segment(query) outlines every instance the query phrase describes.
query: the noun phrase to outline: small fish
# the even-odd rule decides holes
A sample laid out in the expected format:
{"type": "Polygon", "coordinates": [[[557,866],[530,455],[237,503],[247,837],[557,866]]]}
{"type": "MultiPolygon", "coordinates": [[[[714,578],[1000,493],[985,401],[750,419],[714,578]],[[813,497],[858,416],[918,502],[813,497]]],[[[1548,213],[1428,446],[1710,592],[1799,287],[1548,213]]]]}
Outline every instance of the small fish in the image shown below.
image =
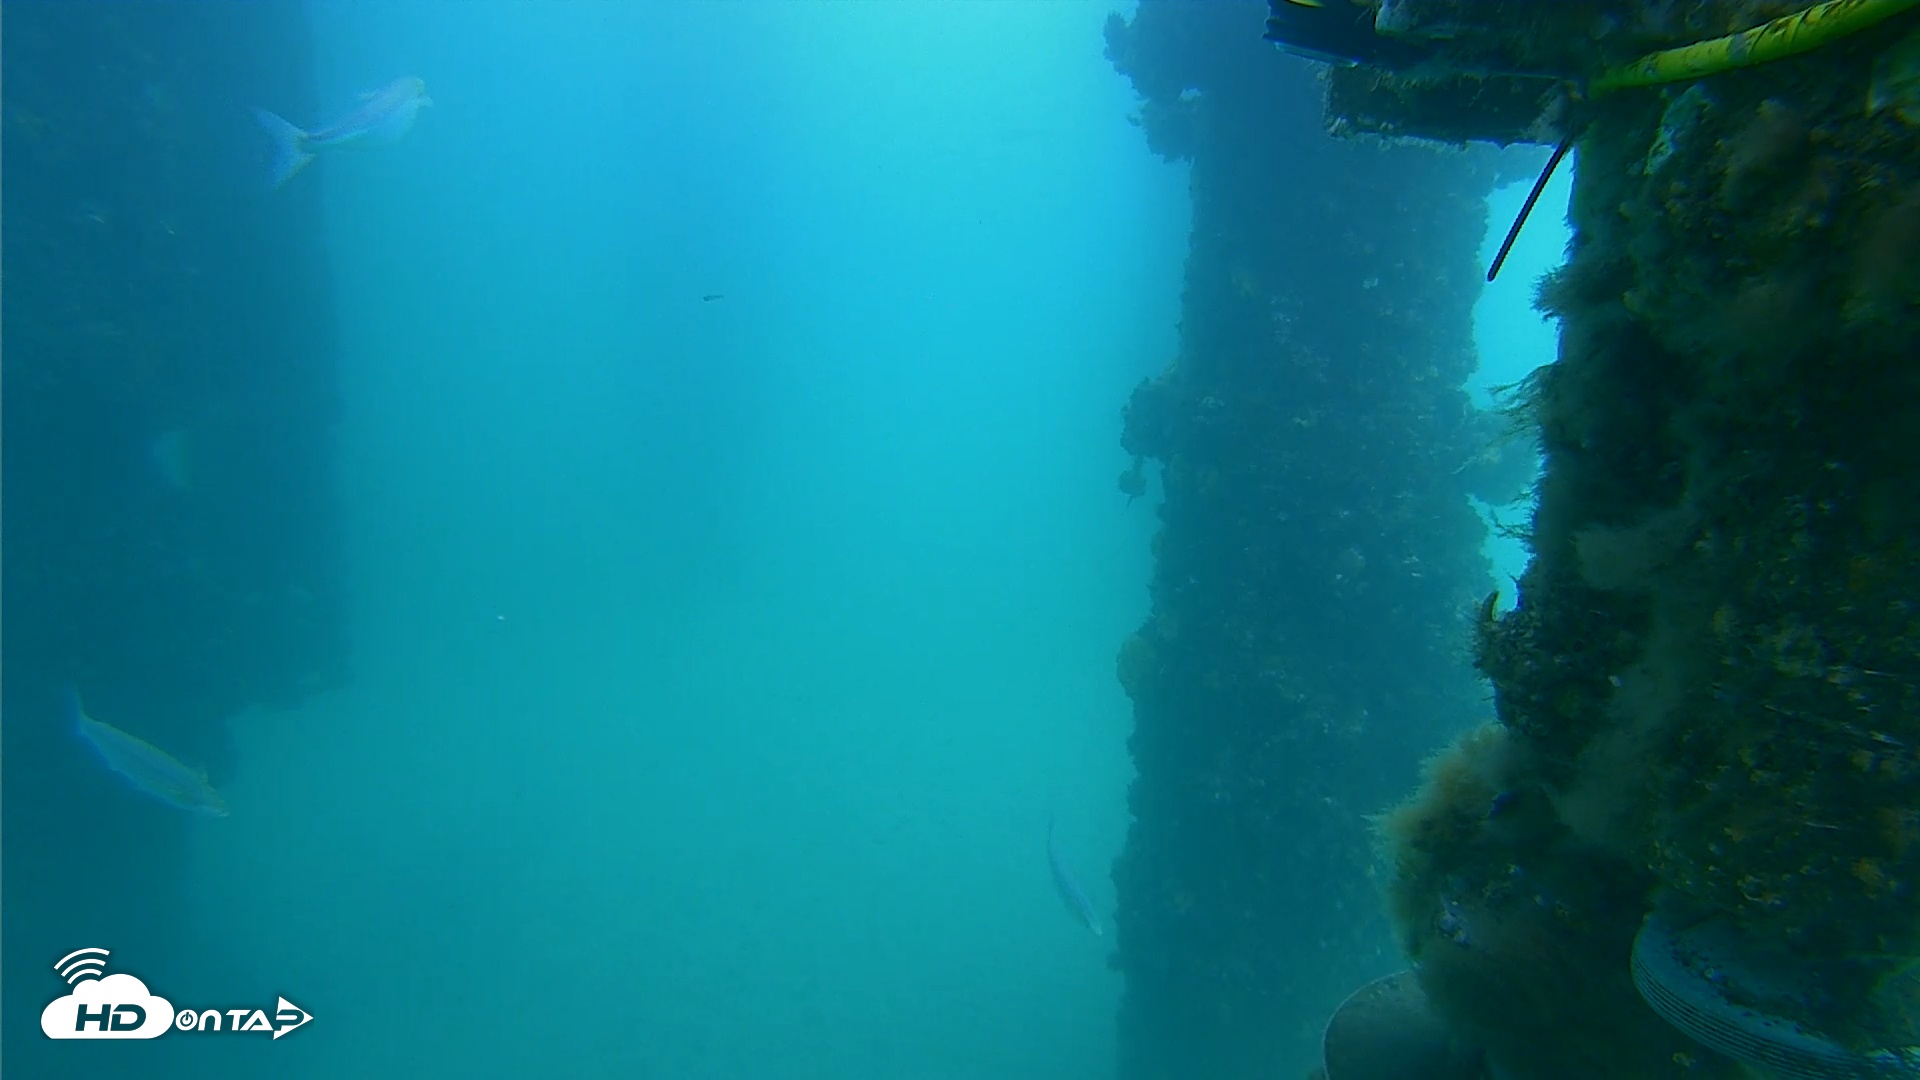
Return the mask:
{"type": "Polygon", "coordinates": [[[1507,813],[1512,807],[1517,796],[1513,790],[1502,790],[1497,792],[1492,796],[1486,815],[1489,820],[1498,818],[1507,813]]]}
{"type": "Polygon", "coordinates": [[[409,131],[422,107],[432,104],[422,79],[404,76],[381,88],[361,95],[361,105],[348,115],[323,128],[309,132],[264,109],[254,108],[252,113],[275,142],[275,154],[271,169],[273,186],[278,188],[310,162],[320,150],[350,144],[368,137],[387,142],[397,141],[409,131]]]}
{"type": "Polygon", "coordinates": [[[1066,864],[1055,841],[1053,821],[1050,817],[1047,833],[1047,853],[1054,886],[1070,912],[1096,936],[1104,936],[1104,930],[1092,902],[1081,888],[1066,864]]]}
{"type": "Polygon", "coordinates": [[[1464,948],[1473,948],[1474,938],[1466,915],[1459,902],[1448,896],[1441,896],[1441,910],[1437,925],[1443,937],[1464,948]]]}
{"type": "Polygon", "coordinates": [[[701,296],[703,302],[712,302],[725,299],[725,294],[715,293],[712,293],[701,296]]]}
{"type": "Polygon", "coordinates": [[[190,767],[150,743],[86,715],[77,692],[68,687],[63,694],[65,710],[78,735],[96,751],[105,765],[142,792],[180,809],[208,816],[225,817],[229,811],[222,797],[210,784],[204,771],[190,767]]]}

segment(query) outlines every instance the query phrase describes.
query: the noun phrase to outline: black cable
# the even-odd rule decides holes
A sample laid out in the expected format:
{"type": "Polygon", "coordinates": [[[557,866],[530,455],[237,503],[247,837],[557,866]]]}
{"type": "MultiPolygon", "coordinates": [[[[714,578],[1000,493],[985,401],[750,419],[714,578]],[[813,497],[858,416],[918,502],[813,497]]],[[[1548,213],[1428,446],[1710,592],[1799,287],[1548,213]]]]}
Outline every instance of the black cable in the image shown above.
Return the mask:
{"type": "Polygon", "coordinates": [[[1486,275],[1487,282],[1493,282],[1542,192],[1563,159],[1571,149],[1579,133],[1576,129],[1569,133],[1556,148],[1545,167],[1537,179],[1505,238],[1486,275]]]}

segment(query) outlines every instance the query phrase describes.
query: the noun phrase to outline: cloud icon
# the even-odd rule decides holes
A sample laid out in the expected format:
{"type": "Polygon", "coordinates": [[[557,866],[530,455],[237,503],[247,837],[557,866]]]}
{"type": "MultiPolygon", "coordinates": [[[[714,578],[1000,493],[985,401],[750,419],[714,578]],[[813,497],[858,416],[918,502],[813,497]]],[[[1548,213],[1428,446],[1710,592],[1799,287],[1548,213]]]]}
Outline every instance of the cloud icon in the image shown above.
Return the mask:
{"type": "Polygon", "coordinates": [[[175,1010],[169,1001],[150,993],[142,980],[123,973],[115,973],[100,979],[80,982],[71,993],[51,1002],[43,1009],[41,1024],[43,1032],[51,1039],[152,1039],[164,1033],[173,1025],[175,1010]]]}

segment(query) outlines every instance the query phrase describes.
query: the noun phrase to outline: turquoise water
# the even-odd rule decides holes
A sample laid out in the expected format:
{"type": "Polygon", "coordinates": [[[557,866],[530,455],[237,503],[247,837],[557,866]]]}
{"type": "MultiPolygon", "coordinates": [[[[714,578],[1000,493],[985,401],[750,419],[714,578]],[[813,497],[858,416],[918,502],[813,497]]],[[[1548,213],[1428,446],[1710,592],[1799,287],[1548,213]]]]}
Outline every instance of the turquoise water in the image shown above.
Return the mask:
{"type": "MultiPolygon", "coordinates": [[[[45,504],[149,538],[169,579],[149,611],[54,612],[15,600],[8,615],[50,642],[9,701],[9,991],[35,1008],[59,989],[44,961],[89,945],[184,1008],[294,1001],[314,1019],[285,1040],[170,1037],[139,1046],[40,1042],[25,1007],[10,1010],[8,1073],[53,1061],[72,1075],[235,1077],[1105,1078],[1112,1075],[1119,980],[1099,939],[1063,911],[1047,868],[1046,823],[1104,925],[1113,926],[1112,861],[1125,835],[1131,709],[1115,678],[1115,652],[1146,615],[1156,492],[1132,502],[1117,488],[1121,404],[1175,357],[1189,222],[1185,171],[1148,153],[1130,87],[1101,54],[1101,21],[1125,3],[463,3],[314,3],[321,78],[310,100],[224,100],[248,75],[168,70],[99,83],[110,120],[144,127],[169,162],[208,142],[205,175],[154,181],[140,157],[102,187],[20,203],[70,218],[49,245],[108,233],[145,262],[180,270],[140,245],[176,230],[159,212],[185,187],[298,236],[321,198],[331,307],[340,344],[337,449],[352,658],[344,683],[290,709],[183,715],[213,693],[248,693],[250,671],[196,669],[208,614],[171,651],[158,615],[193,607],[197,559],[219,562],[218,586],[248,579],[248,523],[275,511],[257,546],[263,603],[323,607],[282,563],[287,508],[230,494],[267,485],[232,448],[272,443],[259,404],[322,396],[266,354],[237,389],[226,366],[178,394],[243,402],[210,419],[164,399],[149,415],[77,394],[101,424],[81,433],[61,415],[9,415],[14,442],[63,460],[45,504]],[[41,683],[90,675],[113,686],[100,715],[211,769],[231,816],[207,821],[134,800],[39,716],[41,683]],[[250,105],[317,127],[399,76],[422,77],[434,101],[401,143],[324,154],[278,192],[266,189],[250,105]],[[162,532],[174,509],[227,527],[224,546],[162,532]],[[87,486],[131,472],[154,502],[121,509],[87,486]]],[[[1551,329],[1526,310],[1535,276],[1560,255],[1563,176],[1480,309],[1481,386],[1510,382],[1551,357],[1551,329]]],[[[9,362],[9,379],[72,362],[56,350],[9,362]]],[[[9,113],[11,148],[41,145],[32,117],[9,113]]],[[[1525,186],[1492,202],[1496,241],[1525,186]]],[[[145,284],[126,304],[164,311],[169,294],[145,284]]],[[[69,566],[54,599],[91,596],[69,566]]]]}
{"type": "MultiPolygon", "coordinates": [[[[1468,385],[1474,401],[1483,407],[1498,407],[1503,399],[1498,390],[1518,383],[1537,367],[1553,362],[1557,355],[1557,325],[1532,308],[1539,277],[1563,263],[1570,232],[1567,213],[1577,154],[1556,171],[1522,230],[1500,275],[1486,287],[1475,309],[1475,343],[1481,364],[1468,385]]],[[[1514,582],[1524,571],[1529,555],[1521,539],[1501,533],[1498,525],[1526,525],[1531,513],[1531,498],[1496,507],[1475,504],[1493,528],[1485,546],[1500,591],[1499,610],[1511,609],[1518,594],[1514,582]]],[[[1478,261],[1489,264],[1532,185],[1524,181],[1499,187],[1488,199],[1489,230],[1478,261]]],[[[1509,151],[1519,160],[1537,156],[1543,165],[1548,151],[1537,149],[1509,151]]]]}
{"type": "Polygon", "coordinates": [[[436,101],[402,144],[324,158],[293,182],[324,185],[344,349],[342,461],[354,603],[352,686],[296,712],[239,716],[232,818],[195,834],[205,934],[248,982],[277,987],[316,1016],[306,1032],[245,1051],[286,1077],[340,1077],[370,1061],[390,1076],[1105,1077],[1119,983],[1105,948],[1061,912],[1045,870],[1044,829],[1049,812],[1103,912],[1113,903],[1105,868],[1123,837],[1129,707],[1113,676],[1113,651],[1145,612],[1151,509],[1117,492],[1119,403],[1173,354],[1185,225],[1184,172],[1153,160],[1127,120],[1132,94],[1099,53],[1100,5],[321,5],[313,8],[327,102],[414,73],[436,101]]]}

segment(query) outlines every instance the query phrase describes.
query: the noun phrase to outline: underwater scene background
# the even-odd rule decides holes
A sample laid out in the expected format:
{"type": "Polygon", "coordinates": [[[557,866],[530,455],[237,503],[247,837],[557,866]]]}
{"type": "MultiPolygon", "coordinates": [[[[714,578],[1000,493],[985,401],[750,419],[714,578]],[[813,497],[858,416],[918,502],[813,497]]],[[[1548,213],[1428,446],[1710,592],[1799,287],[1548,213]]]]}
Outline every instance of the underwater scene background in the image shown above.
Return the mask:
{"type": "MultiPolygon", "coordinates": [[[[1532,449],[1482,489],[1452,479],[1385,507],[1423,477],[1459,477],[1504,428],[1478,409],[1553,353],[1530,286],[1564,245],[1562,178],[1497,284],[1472,281],[1543,150],[1379,158],[1390,198],[1331,187],[1371,146],[1326,163],[1312,66],[1257,41],[1263,4],[1208,5],[1201,30],[1231,26],[1284,90],[1260,171],[1190,169],[1192,148],[1108,20],[1133,4],[8,3],[4,9],[4,739],[1,1065],[13,1076],[1207,1077],[1259,1061],[1304,1076],[1327,1014],[1355,984],[1403,965],[1383,907],[1367,821],[1412,790],[1419,760],[1492,710],[1467,649],[1476,601],[1522,568],[1525,551],[1487,522],[1524,518],[1532,449]],[[1452,265],[1446,320],[1408,331],[1436,357],[1433,402],[1381,414],[1331,355],[1333,394],[1299,422],[1363,437],[1316,482],[1262,494],[1306,524],[1273,526],[1326,558],[1260,567],[1260,603],[1204,592],[1236,555],[1169,556],[1160,472],[1233,447],[1234,410],[1193,397],[1200,441],[1178,450],[1151,387],[1200,357],[1315,325],[1353,344],[1396,340],[1392,304],[1399,281],[1327,272],[1381,255],[1356,229],[1452,265]],[[179,1008],[272,1008],[283,997],[313,1018],[288,1036],[177,1031],[152,1041],[51,1041],[35,1020],[65,986],[53,962],[87,946],[179,1008]],[[1252,686],[1149,716],[1192,631],[1164,603],[1183,588],[1192,604],[1300,613],[1289,651],[1240,658],[1252,686]],[[319,134],[401,76],[431,95],[410,126],[332,147],[319,134]],[[1261,328],[1209,315],[1206,296],[1275,293],[1275,274],[1317,285],[1261,328]],[[1287,204],[1260,264],[1220,257],[1235,206],[1287,204]],[[298,125],[317,159],[275,187],[260,108],[298,125]],[[116,741],[109,750],[62,718],[69,687],[116,741]],[[1305,734],[1253,747],[1232,731],[1276,715],[1305,734]],[[1381,514],[1446,557],[1379,547],[1381,514]],[[1369,472],[1387,431],[1406,477],[1369,472]],[[1090,917],[1063,913],[1055,890],[1083,890],[1090,917]],[[224,811],[181,789],[202,773],[224,811]]],[[[1196,536],[1236,536],[1233,512],[1186,517],[1196,536]]]]}

